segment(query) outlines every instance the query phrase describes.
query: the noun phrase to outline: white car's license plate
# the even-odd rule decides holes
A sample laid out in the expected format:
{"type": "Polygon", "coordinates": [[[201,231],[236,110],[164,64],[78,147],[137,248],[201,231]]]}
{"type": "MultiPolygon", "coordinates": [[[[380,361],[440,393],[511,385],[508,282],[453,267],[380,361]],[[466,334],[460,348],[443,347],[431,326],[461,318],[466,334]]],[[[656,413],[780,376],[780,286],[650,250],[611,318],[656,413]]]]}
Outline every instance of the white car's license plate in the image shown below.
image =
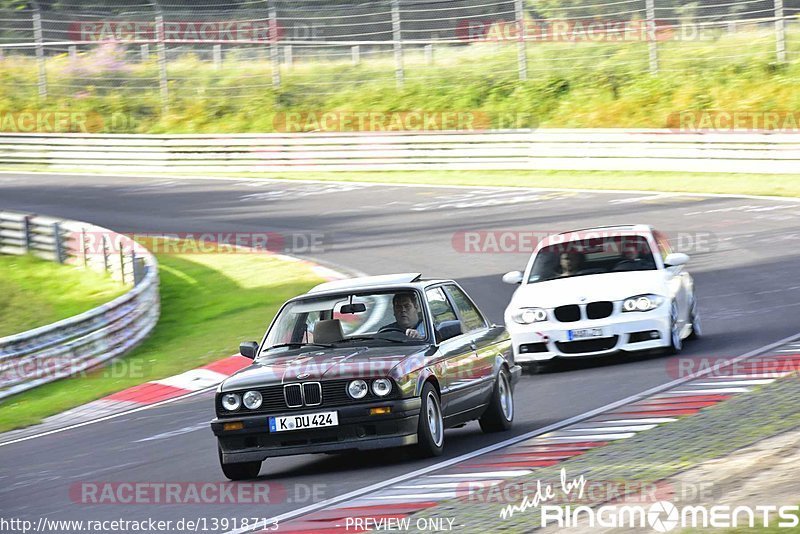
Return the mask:
{"type": "Polygon", "coordinates": [[[276,432],[298,430],[323,427],[338,426],[338,412],[333,411],[331,412],[325,412],[310,414],[287,416],[277,416],[269,418],[269,422],[270,432],[276,432]]]}
{"type": "Polygon", "coordinates": [[[600,337],[605,337],[604,332],[602,328],[592,328],[590,329],[582,329],[568,330],[568,339],[571,341],[577,339],[595,338],[600,337]]]}

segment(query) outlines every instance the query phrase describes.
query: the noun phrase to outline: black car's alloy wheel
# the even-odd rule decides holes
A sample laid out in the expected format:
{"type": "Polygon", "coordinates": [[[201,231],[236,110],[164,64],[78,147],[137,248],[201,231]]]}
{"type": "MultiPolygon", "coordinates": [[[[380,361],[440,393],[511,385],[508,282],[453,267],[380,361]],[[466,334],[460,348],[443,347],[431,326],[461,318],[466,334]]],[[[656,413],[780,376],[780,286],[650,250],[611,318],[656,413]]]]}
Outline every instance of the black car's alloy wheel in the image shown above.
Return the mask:
{"type": "Polygon", "coordinates": [[[443,450],[444,432],[444,425],[440,401],[436,390],[431,383],[427,382],[424,386],[421,395],[421,407],[418,425],[418,441],[417,450],[420,456],[426,457],[437,456],[441,455],[443,450]]]}
{"type": "Polygon", "coordinates": [[[222,452],[218,447],[219,462],[224,475],[229,479],[235,481],[253,479],[257,478],[261,467],[262,462],[258,461],[224,464],[222,458],[222,452]]]}
{"type": "Polygon", "coordinates": [[[496,432],[508,430],[512,426],[514,414],[514,405],[513,394],[508,373],[504,368],[498,374],[495,384],[491,402],[479,421],[481,428],[485,432],[496,432]]]}

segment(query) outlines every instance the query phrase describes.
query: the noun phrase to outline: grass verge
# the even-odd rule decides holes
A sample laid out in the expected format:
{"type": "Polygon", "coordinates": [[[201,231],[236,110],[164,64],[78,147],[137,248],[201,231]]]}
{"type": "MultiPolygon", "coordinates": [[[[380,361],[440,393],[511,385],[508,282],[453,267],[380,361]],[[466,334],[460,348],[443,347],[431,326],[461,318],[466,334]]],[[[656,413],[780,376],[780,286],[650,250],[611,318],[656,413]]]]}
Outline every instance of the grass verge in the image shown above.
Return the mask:
{"type": "Polygon", "coordinates": [[[44,260],[31,256],[0,255],[0,337],[11,335],[49,324],[84,312],[108,302],[127,291],[127,287],[100,273],[44,260]]]}
{"type": "Polygon", "coordinates": [[[173,375],[232,354],[241,340],[259,339],[271,319],[285,300],[305,291],[322,280],[307,266],[265,255],[227,254],[160,254],[158,258],[160,266],[161,317],[153,333],[145,342],[117,364],[79,376],[50,383],[12,397],[0,403],[0,432],[37,423],[45,417],[144,382],[173,375]]]}

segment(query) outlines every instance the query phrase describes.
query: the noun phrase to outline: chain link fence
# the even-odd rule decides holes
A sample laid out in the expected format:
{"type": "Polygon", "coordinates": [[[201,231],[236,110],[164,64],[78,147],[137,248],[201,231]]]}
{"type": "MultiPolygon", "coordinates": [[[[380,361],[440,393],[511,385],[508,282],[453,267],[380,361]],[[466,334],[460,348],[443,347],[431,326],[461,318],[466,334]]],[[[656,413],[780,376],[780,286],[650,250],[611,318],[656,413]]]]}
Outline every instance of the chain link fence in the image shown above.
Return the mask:
{"type": "Polygon", "coordinates": [[[467,70],[484,72],[487,79],[513,82],[539,79],[559,72],[583,70],[589,73],[611,63],[627,72],[671,73],[704,68],[713,62],[750,63],[759,60],[778,65],[796,61],[800,43],[796,37],[800,0],[468,0],[383,0],[366,2],[307,0],[156,0],[0,0],[0,50],[5,64],[20,67],[9,75],[18,91],[44,99],[124,98],[147,110],[166,113],[176,97],[224,102],[257,98],[267,92],[279,92],[278,104],[291,103],[292,95],[336,95],[342,88],[368,84],[372,87],[444,86],[463,84],[467,70]]]}

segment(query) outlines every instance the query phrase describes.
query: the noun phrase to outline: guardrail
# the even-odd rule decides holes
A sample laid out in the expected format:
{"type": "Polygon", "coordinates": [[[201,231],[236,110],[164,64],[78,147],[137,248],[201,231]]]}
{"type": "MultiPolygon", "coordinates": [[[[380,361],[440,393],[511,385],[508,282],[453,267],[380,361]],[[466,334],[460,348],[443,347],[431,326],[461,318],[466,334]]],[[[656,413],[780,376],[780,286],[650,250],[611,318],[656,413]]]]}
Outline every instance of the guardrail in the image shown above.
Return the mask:
{"type": "Polygon", "coordinates": [[[32,254],[49,260],[76,265],[105,272],[124,283],[134,284],[130,291],[106,304],[67,319],[21,333],[0,338],[0,399],[49,382],[88,370],[125,354],[135,347],[152,331],[159,317],[160,305],[156,259],[150,252],[130,238],[100,227],[81,222],[10,212],[0,212],[0,254],[32,254]]]}
{"type": "Polygon", "coordinates": [[[797,173],[800,168],[800,135],[787,133],[679,133],[669,130],[554,130],[478,132],[241,134],[231,135],[110,135],[78,134],[0,134],[0,166],[24,169],[125,171],[222,172],[438,170],[587,170],[709,172],[797,173]]]}

